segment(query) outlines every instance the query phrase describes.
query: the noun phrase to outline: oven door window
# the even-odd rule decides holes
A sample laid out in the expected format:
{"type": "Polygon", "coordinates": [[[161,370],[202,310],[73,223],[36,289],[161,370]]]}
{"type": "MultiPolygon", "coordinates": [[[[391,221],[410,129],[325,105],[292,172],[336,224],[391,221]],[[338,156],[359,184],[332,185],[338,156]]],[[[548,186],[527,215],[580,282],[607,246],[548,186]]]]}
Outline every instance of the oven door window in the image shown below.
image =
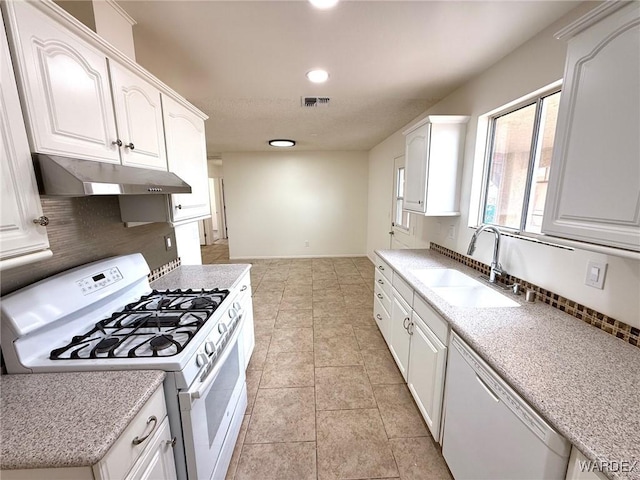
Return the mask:
{"type": "Polygon", "coordinates": [[[229,411],[230,401],[233,396],[241,374],[238,350],[238,344],[237,341],[233,349],[212,385],[204,400],[206,412],[206,418],[209,442],[210,449],[214,443],[222,443],[234,410],[229,411]]]}

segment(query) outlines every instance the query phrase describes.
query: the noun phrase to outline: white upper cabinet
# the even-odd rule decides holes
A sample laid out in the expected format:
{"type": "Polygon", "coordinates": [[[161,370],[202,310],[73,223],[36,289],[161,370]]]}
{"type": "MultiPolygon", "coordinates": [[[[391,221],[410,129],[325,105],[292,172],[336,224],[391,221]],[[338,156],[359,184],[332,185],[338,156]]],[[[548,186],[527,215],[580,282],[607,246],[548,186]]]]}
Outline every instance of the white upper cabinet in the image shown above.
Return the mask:
{"type": "Polygon", "coordinates": [[[15,57],[21,82],[33,150],[37,152],[78,157],[120,164],[119,148],[113,143],[118,139],[111,97],[107,63],[105,55],[77,37],[64,26],[56,22],[28,2],[5,2],[15,49],[18,53],[15,57]]]}
{"type": "Polygon", "coordinates": [[[113,94],[113,99],[118,129],[119,139],[122,143],[121,152],[123,165],[167,170],[166,154],[160,91],[156,88],[124,67],[114,62],[109,62],[113,94]]]}
{"type": "Polygon", "coordinates": [[[139,167],[167,170],[167,162],[162,111],[160,82],[114,49],[68,14],[51,2],[16,2],[5,2],[26,112],[32,150],[36,152],[139,167]]]}
{"type": "Polygon", "coordinates": [[[454,216],[460,214],[459,204],[462,158],[468,116],[453,116],[431,115],[404,132],[406,149],[405,154],[405,192],[403,209],[429,216],[454,216]]]}
{"type": "Polygon", "coordinates": [[[126,195],[119,197],[121,215],[123,222],[169,222],[174,226],[210,217],[210,206],[206,157],[206,145],[204,119],[171,98],[161,94],[169,170],[174,173],[191,186],[192,194],[173,194],[169,196],[151,195],[142,196],[126,195]]]}
{"type": "Polygon", "coordinates": [[[605,3],[558,34],[558,38],[570,38],[569,43],[548,194],[544,214],[542,230],[546,234],[630,250],[640,251],[640,144],[638,137],[640,130],[640,5],[636,2],[605,3]]]}
{"type": "Polygon", "coordinates": [[[171,195],[171,205],[173,222],[179,222],[185,220],[210,216],[210,204],[206,152],[206,144],[204,120],[174,100],[162,94],[162,99],[169,169],[191,186],[192,194],[177,194],[171,195]]]}
{"type": "Polygon", "coordinates": [[[0,16],[0,176],[1,180],[0,199],[0,270],[17,266],[50,257],[52,253],[48,250],[49,244],[45,225],[38,224],[47,222],[43,215],[25,129],[14,75],[1,13],[0,16]]]}

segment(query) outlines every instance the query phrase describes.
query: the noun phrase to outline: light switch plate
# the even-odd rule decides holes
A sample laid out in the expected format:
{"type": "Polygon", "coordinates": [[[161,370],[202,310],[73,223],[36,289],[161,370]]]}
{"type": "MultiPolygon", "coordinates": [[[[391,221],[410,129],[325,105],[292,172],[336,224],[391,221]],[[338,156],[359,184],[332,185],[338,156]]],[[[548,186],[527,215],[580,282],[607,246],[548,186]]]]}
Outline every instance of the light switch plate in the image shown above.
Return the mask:
{"type": "Polygon", "coordinates": [[[608,264],[603,262],[593,261],[588,261],[585,279],[585,284],[599,289],[603,289],[606,272],[608,264]]]}

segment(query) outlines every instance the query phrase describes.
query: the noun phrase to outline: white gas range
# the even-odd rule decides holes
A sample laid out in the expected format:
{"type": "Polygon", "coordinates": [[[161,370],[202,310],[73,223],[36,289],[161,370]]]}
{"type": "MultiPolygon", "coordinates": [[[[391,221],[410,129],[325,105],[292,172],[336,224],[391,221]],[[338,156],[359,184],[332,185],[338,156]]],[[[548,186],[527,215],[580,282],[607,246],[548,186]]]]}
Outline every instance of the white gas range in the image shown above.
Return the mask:
{"type": "Polygon", "coordinates": [[[237,292],[216,289],[200,290],[152,290],[147,279],[150,270],[141,254],[133,254],[104,260],[72,269],[2,297],[1,347],[8,373],[53,372],[93,370],[160,369],[167,372],[164,389],[172,435],[176,438],[174,453],[178,478],[201,479],[224,478],[246,408],[245,363],[243,348],[238,341],[245,317],[241,304],[235,301],[237,292]]]}

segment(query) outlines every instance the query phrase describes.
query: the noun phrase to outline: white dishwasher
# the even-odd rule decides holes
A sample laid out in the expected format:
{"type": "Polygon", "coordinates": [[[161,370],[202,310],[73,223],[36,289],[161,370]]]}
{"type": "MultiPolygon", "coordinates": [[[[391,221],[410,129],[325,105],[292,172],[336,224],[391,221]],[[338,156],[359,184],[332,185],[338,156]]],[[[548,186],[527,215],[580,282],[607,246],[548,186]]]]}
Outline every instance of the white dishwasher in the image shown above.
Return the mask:
{"type": "Polygon", "coordinates": [[[527,480],[564,479],[567,469],[571,445],[530,407],[467,345],[454,333],[450,346],[446,380],[444,433],[443,438],[443,455],[453,475],[456,480],[483,479],[527,480]]]}

